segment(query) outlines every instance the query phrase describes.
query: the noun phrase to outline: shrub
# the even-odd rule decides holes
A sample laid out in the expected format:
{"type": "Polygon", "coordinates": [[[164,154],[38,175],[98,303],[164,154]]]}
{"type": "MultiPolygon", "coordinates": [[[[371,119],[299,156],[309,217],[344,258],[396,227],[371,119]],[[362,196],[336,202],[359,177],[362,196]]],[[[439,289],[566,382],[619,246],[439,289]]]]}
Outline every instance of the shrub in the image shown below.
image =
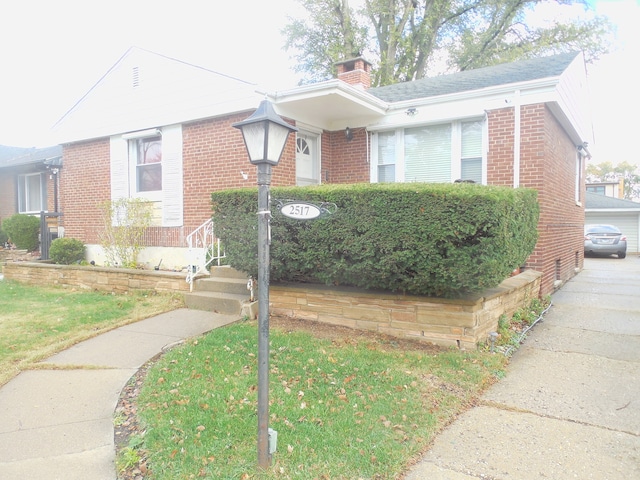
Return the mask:
{"type": "MultiPolygon", "coordinates": [[[[309,221],[292,220],[279,213],[274,201],[272,207],[271,280],[321,283],[443,297],[454,297],[496,286],[526,261],[536,245],[539,209],[535,190],[465,184],[410,184],[329,185],[316,187],[279,187],[271,189],[273,199],[293,199],[315,203],[330,202],[339,206],[336,212],[323,218],[309,221]]],[[[212,193],[215,234],[224,242],[229,263],[238,269],[255,276],[257,272],[257,192],[244,189],[212,193]]]]}
{"type": "Polygon", "coordinates": [[[58,238],[52,241],[49,252],[50,258],[54,263],[59,264],[68,265],[81,262],[85,257],[85,245],[79,240],[65,237],[63,238],[58,238]]]}
{"type": "Polygon", "coordinates": [[[3,221],[2,227],[10,240],[19,249],[23,249],[29,251],[34,251],[38,248],[39,242],[38,237],[40,225],[40,221],[38,217],[21,214],[16,214],[3,221]]]}
{"type": "Polygon", "coordinates": [[[104,225],[104,229],[100,236],[100,240],[108,263],[112,266],[121,266],[127,268],[136,268],[138,255],[143,246],[143,237],[146,230],[151,224],[153,216],[152,202],[134,198],[124,198],[114,201],[106,201],[100,205],[104,225]]]}
{"type": "Polygon", "coordinates": [[[1,224],[0,227],[0,246],[4,246],[4,245],[8,240],[8,236],[4,231],[2,228],[1,224]]]}

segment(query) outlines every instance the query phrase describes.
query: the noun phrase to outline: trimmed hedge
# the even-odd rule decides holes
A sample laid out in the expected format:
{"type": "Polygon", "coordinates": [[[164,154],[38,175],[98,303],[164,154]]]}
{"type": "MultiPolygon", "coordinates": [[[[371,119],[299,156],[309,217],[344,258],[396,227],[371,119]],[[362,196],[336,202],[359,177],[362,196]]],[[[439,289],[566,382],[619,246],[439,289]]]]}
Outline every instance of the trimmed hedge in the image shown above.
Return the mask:
{"type": "Polygon", "coordinates": [[[38,249],[39,243],[38,237],[40,226],[40,217],[23,214],[16,214],[3,220],[2,227],[10,240],[19,249],[23,249],[30,252],[38,249]]]}
{"type": "MultiPolygon", "coordinates": [[[[496,286],[526,261],[536,245],[539,210],[536,190],[465,184],[412,184],[378,184],[332,185],[313,187],[279,187],[270,189],[272,199],[291,199],[316,203],[329,202],[338,205],[336,213],[314,220],[292,220],[278,212],[277,201],[272,201],[270,279],[275,282],[306,282],[403,292],[418,295],[454,297],[496,286]]],[[[212,193],[214,232],[224,243],[229,264],[255,277],[257,273],[257,190],[241,189],[212,193]]]]}

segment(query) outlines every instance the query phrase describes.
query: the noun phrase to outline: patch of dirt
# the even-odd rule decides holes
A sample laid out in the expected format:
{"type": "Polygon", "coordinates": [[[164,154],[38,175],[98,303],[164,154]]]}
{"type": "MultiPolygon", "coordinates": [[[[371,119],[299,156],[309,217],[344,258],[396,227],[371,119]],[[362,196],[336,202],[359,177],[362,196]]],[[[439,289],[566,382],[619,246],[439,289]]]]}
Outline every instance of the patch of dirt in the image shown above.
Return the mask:
{"type": "Polygon", "coordinates": [[[421,351],[431,353],[443,352],[443,348],[432,344],[415,340],[399,338],[371,331],[360,330],[313,321],[283,316],[270,316],[270,327],[274,327],[286,332],[291,331],[305,331],[320,339],[327,339],[337,344],[353,344],[362,341],[368,341],[378,349],[385,351],[401,349],[405,351],[421,351]]]}
{"type": "MultiPolygon", "coordinates": [[[[400,350],[407,351],[419,351],[428,354],[435,354],[443,351],[443,347],[410,339],[401,339],[388,335],[318,322],[282,316],[270,316],[270,327],[286,332],[298,331],[307,332],[317,338],[330,340],[337,345],[352,345],[362,342],[368,342],[371,348],[382,351],[400,350]]],[[[137,398],[146,377],[147,372],[158,360],[163,354],[159,354],[140,368],[130,380],[122,391],[115,412],[114,438],[116,449],[116,458],[120,457],[129,444],[132,437],[143,433],[137,417],[137,398]]],[[[118,472],[118,480],[144,480],[148,469],[148,459],[142,450],[136,450],[140,456],[139,462],[123,471],[118,472]]]]}

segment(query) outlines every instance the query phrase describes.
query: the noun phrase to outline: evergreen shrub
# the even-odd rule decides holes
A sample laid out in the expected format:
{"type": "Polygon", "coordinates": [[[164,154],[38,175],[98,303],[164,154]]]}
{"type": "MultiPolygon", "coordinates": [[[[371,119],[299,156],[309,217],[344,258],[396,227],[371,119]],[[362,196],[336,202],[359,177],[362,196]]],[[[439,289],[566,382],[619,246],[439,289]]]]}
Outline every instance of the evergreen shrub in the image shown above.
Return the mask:
{"type": "Polygon", "coordinates": [[[3,231],[2,227],[0,223],[0,246],[4,246],[4,245],[8,240],[8,236],[4,230],[3,231]]]}
{"type": "MultiPolygon", "coordinates": [[[[410,184],[325,185],[314,187],[272,187],[271,254],[271,282],[308,282],[440,297],[456,297],[496,286],[526,261],[536,245],[539,210],[536,190],[466,184],[410,184]],[[276,200],[288,199],[317,203],[327,202],[337,205],[335,213],[315,220],[293,220],[279,213],[276,200]]],[[[257,190],[240,189],[212,193],[214,232],[224,243],[229,264],[257,278],[257,190]]]]}
{"type": "Polygon", "coordinates": [[[37,250],[39,243],[38,234],[39,236],[40,221],[39,217],[22,214],[16,214],[3,220],[2,227],[10,240],[18,249],[23,249],[30,252],[37,250]]]}
{"type": "Polygon", "coordinates": [[[80,240],[71,238],[64,237],[53,240],[50,246],[49,253],[50,259],[57,264],[69,265],[79,263],[85,259],[85,245],[80,240]]]}

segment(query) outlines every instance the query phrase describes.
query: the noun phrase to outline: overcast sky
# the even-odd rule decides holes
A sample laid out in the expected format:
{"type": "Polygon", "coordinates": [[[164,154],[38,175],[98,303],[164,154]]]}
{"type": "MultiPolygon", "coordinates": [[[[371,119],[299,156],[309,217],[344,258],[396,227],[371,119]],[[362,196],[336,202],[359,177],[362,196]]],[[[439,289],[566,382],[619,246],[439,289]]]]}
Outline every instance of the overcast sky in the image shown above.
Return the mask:
{"type": "MultiPolygon", "coordinates": [[[[15,146],[46,146],[56,143],[49,133],[50,127],[133,45],[262,85],[271,89],[294,86],[299,79],[291,68],[293,62],[282,48],[284,41],[280,34],[289,14],[297,14],[296,0],[246,0],[239,2],[224,0],[183,0],[179,2],[156,0],[17,0],[3,4],[0,29],[0,144],[15,146]]],[[[640,158],[628,141],[638,133],[632,120],[640,109],[636,63],[640,57],[640,3],[636,0],[596,0],[598,12],[609,16],[618,26],[618,50],[589,69],[596,143],[591,148],[594,163],[627,161],[640,165],[640,158]]]]}

